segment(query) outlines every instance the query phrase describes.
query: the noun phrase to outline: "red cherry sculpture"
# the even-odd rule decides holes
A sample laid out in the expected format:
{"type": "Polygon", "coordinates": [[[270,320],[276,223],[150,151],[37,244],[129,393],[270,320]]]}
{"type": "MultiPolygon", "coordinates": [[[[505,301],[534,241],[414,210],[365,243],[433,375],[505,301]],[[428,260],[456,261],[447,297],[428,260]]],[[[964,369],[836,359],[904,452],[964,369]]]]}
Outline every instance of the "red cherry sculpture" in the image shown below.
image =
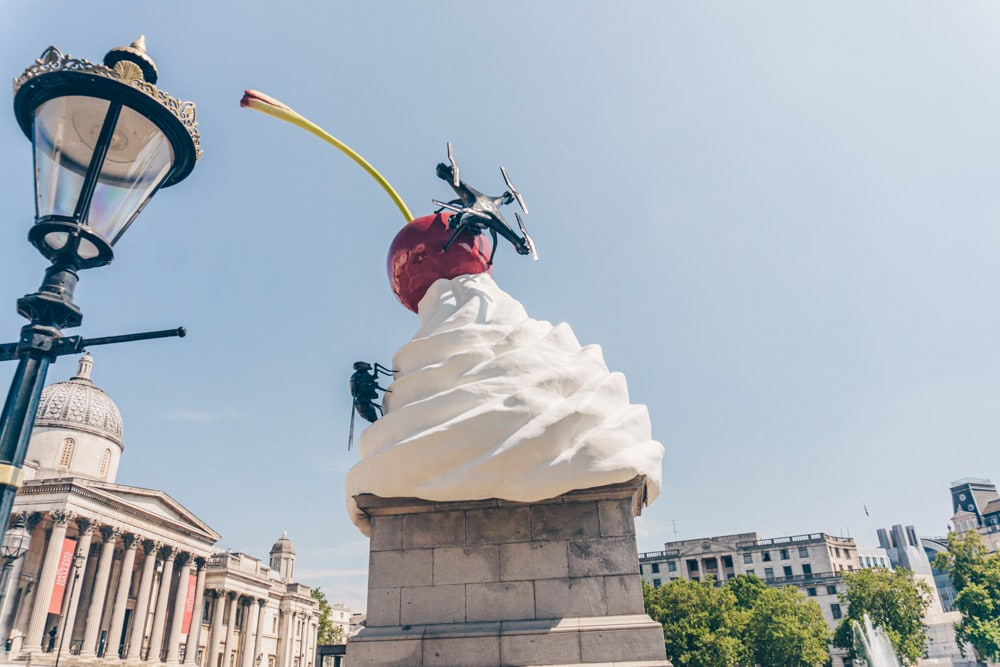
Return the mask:
{"type": "Polygon", "coordinates": [[[444,212],[414,219],[400,230],[391,244],[387,259],[387,270],[392,290],[403,305],[414,312],[430,285],[440,278],[450,279],[460,275],[490,272],[492,267],[488,263],[492,245],[485,234],[476,235],[466,232],[462,232],[446,252],[442,249],[453,234],[447,223],[450,213],[444,212]]]}

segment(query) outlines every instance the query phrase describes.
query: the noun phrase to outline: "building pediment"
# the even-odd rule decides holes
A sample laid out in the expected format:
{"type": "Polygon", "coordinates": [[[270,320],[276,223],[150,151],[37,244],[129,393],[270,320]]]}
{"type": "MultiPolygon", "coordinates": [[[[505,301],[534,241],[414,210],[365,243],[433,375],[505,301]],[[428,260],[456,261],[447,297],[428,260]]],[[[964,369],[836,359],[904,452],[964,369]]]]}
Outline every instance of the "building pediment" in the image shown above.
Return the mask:
{"type": "Polygon", "coordinates": [[[160,526],[172,532],[187,534],[208,545],[214,544],[220,539],[220,535],[177,501],[162,491],[98,481],[84,478],[63,478],[55,479],[29,480],[17,493],[22,503],[30,503],[31,498],[50,499],[54,496],[66,496],[66,509],[72,509],[69,504],[84,505],[89,504],[105,510],[108,515],[119,517],[122,522],[136,525],[149,524],[160,526]]]}

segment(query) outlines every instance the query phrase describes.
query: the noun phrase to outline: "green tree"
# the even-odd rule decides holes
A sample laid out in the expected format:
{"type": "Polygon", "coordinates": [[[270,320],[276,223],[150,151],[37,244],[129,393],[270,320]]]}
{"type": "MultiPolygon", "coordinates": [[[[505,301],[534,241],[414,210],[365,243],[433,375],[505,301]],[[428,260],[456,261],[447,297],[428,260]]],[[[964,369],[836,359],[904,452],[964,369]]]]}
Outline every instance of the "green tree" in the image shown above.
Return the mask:
{"type": "Polygon", "coordinates": [[[643,593],[646,611],[653,619],[662,624],[667,655],[676,667],[729,667],[741,661],[744,651],[740,636],[746,621],[745,613],[738,609],[735,594],[727,587],[716,587],[712,581],[696,582],[683,579],[676,579],[655,589],[643,581],[643,593]]]}
{"type": "Polygon", "coordinates": [[[317,645],[325,645],[339,643],[343,643],[342,630],[339,625],[334,625],[331,619],[331,607],[326,598],[325,593],[318,587],[310,589],[310,596],[319,602],[319,614],[317,645]]]}
{"type": "Polygon", "coordinates": [[[869,569],[846,573],[842,577],[848,588],[839,597],[849,610],[834,632],[834,645],[848,650],[852,658],[860,658],[856,650],[854,639],[853,622],[863,623],[863,618],[866,613],[874,625],[881,627],[890,641],[897,656],[907,665],[914,665],[925,654],[926,630],[923,620],[925,611],[930,603],[931,591],[926,583],[916,579],[911,571],[901,568],[895,570],[869,569]]]}
{"type": "Polygon", "coordinates": [[[831,636],[819,606],[792,586],[777,588],[748,589],[744,583],[744,593],[751,589],[755,594],[744,634],[744,640],[750,662],[764,667],[820,666],[829,660],[828,646],[831,636]]]}
{"type": "Polygon", "coordinates": [[[947,551],[939,553],[935,559],[934,567],[948,573],[957,594],[954,605],[956,610],[961,613],[962,619],[955,627],[960,649],[965,656],[965,644],[972,645],[981,660],[1000,661],[1000,554],[990,554],[978,533],[971,531],[961,537],[953,532],[949,534],[947,551]]]}

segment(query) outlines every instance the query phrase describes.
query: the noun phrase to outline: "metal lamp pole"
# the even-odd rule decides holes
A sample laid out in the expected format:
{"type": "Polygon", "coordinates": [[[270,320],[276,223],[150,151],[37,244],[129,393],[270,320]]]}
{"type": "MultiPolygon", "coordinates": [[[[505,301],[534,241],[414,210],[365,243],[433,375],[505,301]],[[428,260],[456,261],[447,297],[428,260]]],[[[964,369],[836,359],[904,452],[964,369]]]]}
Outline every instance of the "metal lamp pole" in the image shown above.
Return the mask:
{"type": "MultiPolygon", "coordinates": [[[[74,571],[74,575],[71,582],[67,604],[67,609],[72,609],[72,602],[77,580],[79,579],[80,569],[83,565],[86,558],[84,554],[77,554],[73,559],[72,565],[74,571]]],[[[60,630],[60,637],[54,667],[58,667],[64,640],[66,634],[61,630],[65,629],[65,619],[63,619],[62,627],[60,630]]]]}
{"type": "MultiPolygon", "coordinates": [[[[17,311],[28,320],[17,342],[0,345],[0,361],[19,359],[0,418],[0,517],[9,517],[15,494],[23,479],[22,468],[48,366],[59,356],[81,352],[88,346],[143,339],[185,335],[183,328],[93,339],[63,335],[61,329],[80,326],[83,315],[72,299],[80,270],[110,264],[114,255],[112,248],[158,190],[180,182],[190,173],[201,154],[194,104],[181,101],[156,88],[157,68],[146,52],[144,36],[127,46],[110,50],[100,65],[73,58],[50,46],[14,83],[14,111],[19,124],[34,146],[36,214],[28,239],[51,262],[39,290],[18,300],[17,311]]],[[[7,522],[0,520],[0,542],[7,522]]]]}

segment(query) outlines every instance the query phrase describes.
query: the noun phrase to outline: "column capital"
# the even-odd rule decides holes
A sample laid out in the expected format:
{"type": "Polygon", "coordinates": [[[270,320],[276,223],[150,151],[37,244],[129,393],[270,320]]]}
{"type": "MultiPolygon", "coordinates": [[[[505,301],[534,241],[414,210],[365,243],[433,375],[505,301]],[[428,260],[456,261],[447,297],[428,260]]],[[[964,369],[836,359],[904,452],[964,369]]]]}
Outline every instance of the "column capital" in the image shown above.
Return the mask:
{"type": "Polygon", "coordinates": [[[236,599],[240,596],[239,592],[235,591],[225,591],[225,593],[229,598],[231,601],[236,599]]]}
{"type": "Polygon", "coordinates": [[[71,511],[61,509],[52,511],[49,513],[55,525],[66,526],[71,521],[76,518],[76,513],[71,511]]]}
{"type": "Polygon", "coordinates": [[[173,547],[167,545],[161,546],[160,551],[161,558],[166,562],[169,561],[173,561],[177,558],[178,553],[173,547]]]}
{"type": "Polygon", "coordinates": [[[124,533],[122,536],[123,545],[126,550],[136,550],[142,541],[142,536],[132,533],[124,533]]]}
{"type": "Polygon", "coordinates": [[[256,601],[258,605],[262,607],[266,604],[267,600],[266,598],[257,598],[256,601]]]}
{"type": "Polygon", "coordinates": [[[96,530],[97,524],[89,518],[84,517],[80,517],[76,519],[77,528],[80,535],[87,533],[91,534],[96,530]]]}
{"type": "Polygon", "coordinates": [[[100,530],[102,537],[106,543],[110,542],[114,543],[121,537],[124,531],[121,526],[102,526],[100,530]]]}
{"type": "Polygon", "coordinates": [[[198,556],[194,558],[195,567],[200,572],[205,566],[207,561],[204,557],[198,556]]]}
{"type": "Polygon", "coordinates": [[[155,540],[150,539],[146,539],[142,541],[142,547],[145,555],[155,557],[158,553],[162,544],[155,540]]]}
{"type": "Polygon", "coordinates": [[[176,565],[180,567],[186,565],[193,555],[189,552],[177,552],[176,559],[176,565]]]}

